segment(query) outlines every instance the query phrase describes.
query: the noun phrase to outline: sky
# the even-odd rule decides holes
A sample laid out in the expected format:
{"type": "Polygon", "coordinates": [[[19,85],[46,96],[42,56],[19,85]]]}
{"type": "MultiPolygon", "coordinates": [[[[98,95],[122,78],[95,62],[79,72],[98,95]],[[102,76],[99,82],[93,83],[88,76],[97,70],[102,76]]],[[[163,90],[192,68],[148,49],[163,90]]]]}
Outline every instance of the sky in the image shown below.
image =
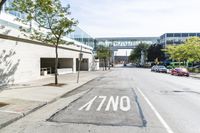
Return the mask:
{"type": "Polygon", "coordinates": [[[169,32],[200,32],[200,0],[62,0],[63,5],[70,4],[71,8],[71,17],[72,17],[79,21],[79,26],[85,31],[93,37],[128,37],[151,36],[159,36],[164,33],[169,32]]]}
{"type": "MultiPolygon", "coordinates": [[[[200,0],[62,0],[63,5],[70,4],[71,8],[71,17],[72,17],[79,21],[79,26],[90,35],[95,38],[100,37],[148,37],[154,36],[158,37],[165,33],[174,32],[200,32],[200,0]]],[[[130,54],[131,50],[119,50],[114,54],[119,55],[123,55],[130,54]]]]}

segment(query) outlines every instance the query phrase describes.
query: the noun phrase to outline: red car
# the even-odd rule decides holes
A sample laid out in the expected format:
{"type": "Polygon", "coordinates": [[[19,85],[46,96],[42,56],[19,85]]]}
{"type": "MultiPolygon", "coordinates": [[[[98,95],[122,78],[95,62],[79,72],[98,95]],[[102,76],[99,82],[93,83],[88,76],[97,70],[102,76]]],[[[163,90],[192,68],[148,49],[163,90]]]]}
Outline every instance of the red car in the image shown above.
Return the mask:
{"type": "Polygon", "coordinates": [[[185,76],[189,77],[189,73],[187,69],[185,68],[176,68],[171,71],[171,75],[184,76],[185,76]]]}

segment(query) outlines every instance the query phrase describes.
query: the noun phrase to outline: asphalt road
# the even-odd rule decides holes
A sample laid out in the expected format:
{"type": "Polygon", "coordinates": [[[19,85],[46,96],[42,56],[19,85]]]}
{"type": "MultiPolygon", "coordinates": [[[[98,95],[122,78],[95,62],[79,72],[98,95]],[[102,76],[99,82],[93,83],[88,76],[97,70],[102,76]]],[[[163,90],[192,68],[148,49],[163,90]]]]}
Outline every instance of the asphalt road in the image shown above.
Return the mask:
{"type": "Polygon", "coordinates": [[[74,133],[84,133],[88,132],[97,133],[130,133],[199,133],[200,131],[200,84],[200,80],[186,77],[179,77],[166,74],[156,73],[150,72],[150,69],[145,69],[126,67],[119,67],[112,70],[105,75],[94,80],[72,92],[64,96],[60,99],[53,103],[48,105],[41,109],[2,129],[0,132],[7,133],[15,132],[24,133],[63,133],[67,132],[74,133]]]}

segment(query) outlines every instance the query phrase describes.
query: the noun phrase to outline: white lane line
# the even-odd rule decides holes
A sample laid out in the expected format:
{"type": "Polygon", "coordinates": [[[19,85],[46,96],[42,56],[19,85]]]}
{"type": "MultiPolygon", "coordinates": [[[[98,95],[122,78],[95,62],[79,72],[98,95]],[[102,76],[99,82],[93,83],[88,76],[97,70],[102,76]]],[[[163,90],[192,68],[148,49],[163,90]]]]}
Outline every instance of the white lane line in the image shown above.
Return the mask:
{"type": "Polygon", "coordinates": [[[139,91],[139,92],[143,97],[153,111],[157,117],[163,125],[167,131],[169,133],[174,133],[167,123],[166,122],[155,108],[149,100],[139,88],[136,89],[139,91]]]}

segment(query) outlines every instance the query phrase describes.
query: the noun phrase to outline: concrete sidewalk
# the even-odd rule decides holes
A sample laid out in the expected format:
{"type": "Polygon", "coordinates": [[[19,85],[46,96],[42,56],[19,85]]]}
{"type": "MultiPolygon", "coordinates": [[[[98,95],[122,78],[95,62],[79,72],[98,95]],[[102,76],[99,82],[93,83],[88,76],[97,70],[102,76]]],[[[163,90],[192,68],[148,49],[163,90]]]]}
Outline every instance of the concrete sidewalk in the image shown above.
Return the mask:
{"type": "Polygon", "coordinates": [[[81,72],[80,74],[80,78],[79,83],[76,83],[77,74],[73,74],[61,75],[59,77],[59,83],[61,83],[65,85],[58,87],[54,86],[50,86],[47,84],[51,83],[54,83],[54,77],[45,78],[40,80],[24,83],[8,87],[0,92],[0,128],[4,127],[9,124],[18,119],[32,112],[45,105],[54,101],[62,96],[67,93],[96,78],[103,75],[110,71],[93,71],[89,72],[81,72]]]}

